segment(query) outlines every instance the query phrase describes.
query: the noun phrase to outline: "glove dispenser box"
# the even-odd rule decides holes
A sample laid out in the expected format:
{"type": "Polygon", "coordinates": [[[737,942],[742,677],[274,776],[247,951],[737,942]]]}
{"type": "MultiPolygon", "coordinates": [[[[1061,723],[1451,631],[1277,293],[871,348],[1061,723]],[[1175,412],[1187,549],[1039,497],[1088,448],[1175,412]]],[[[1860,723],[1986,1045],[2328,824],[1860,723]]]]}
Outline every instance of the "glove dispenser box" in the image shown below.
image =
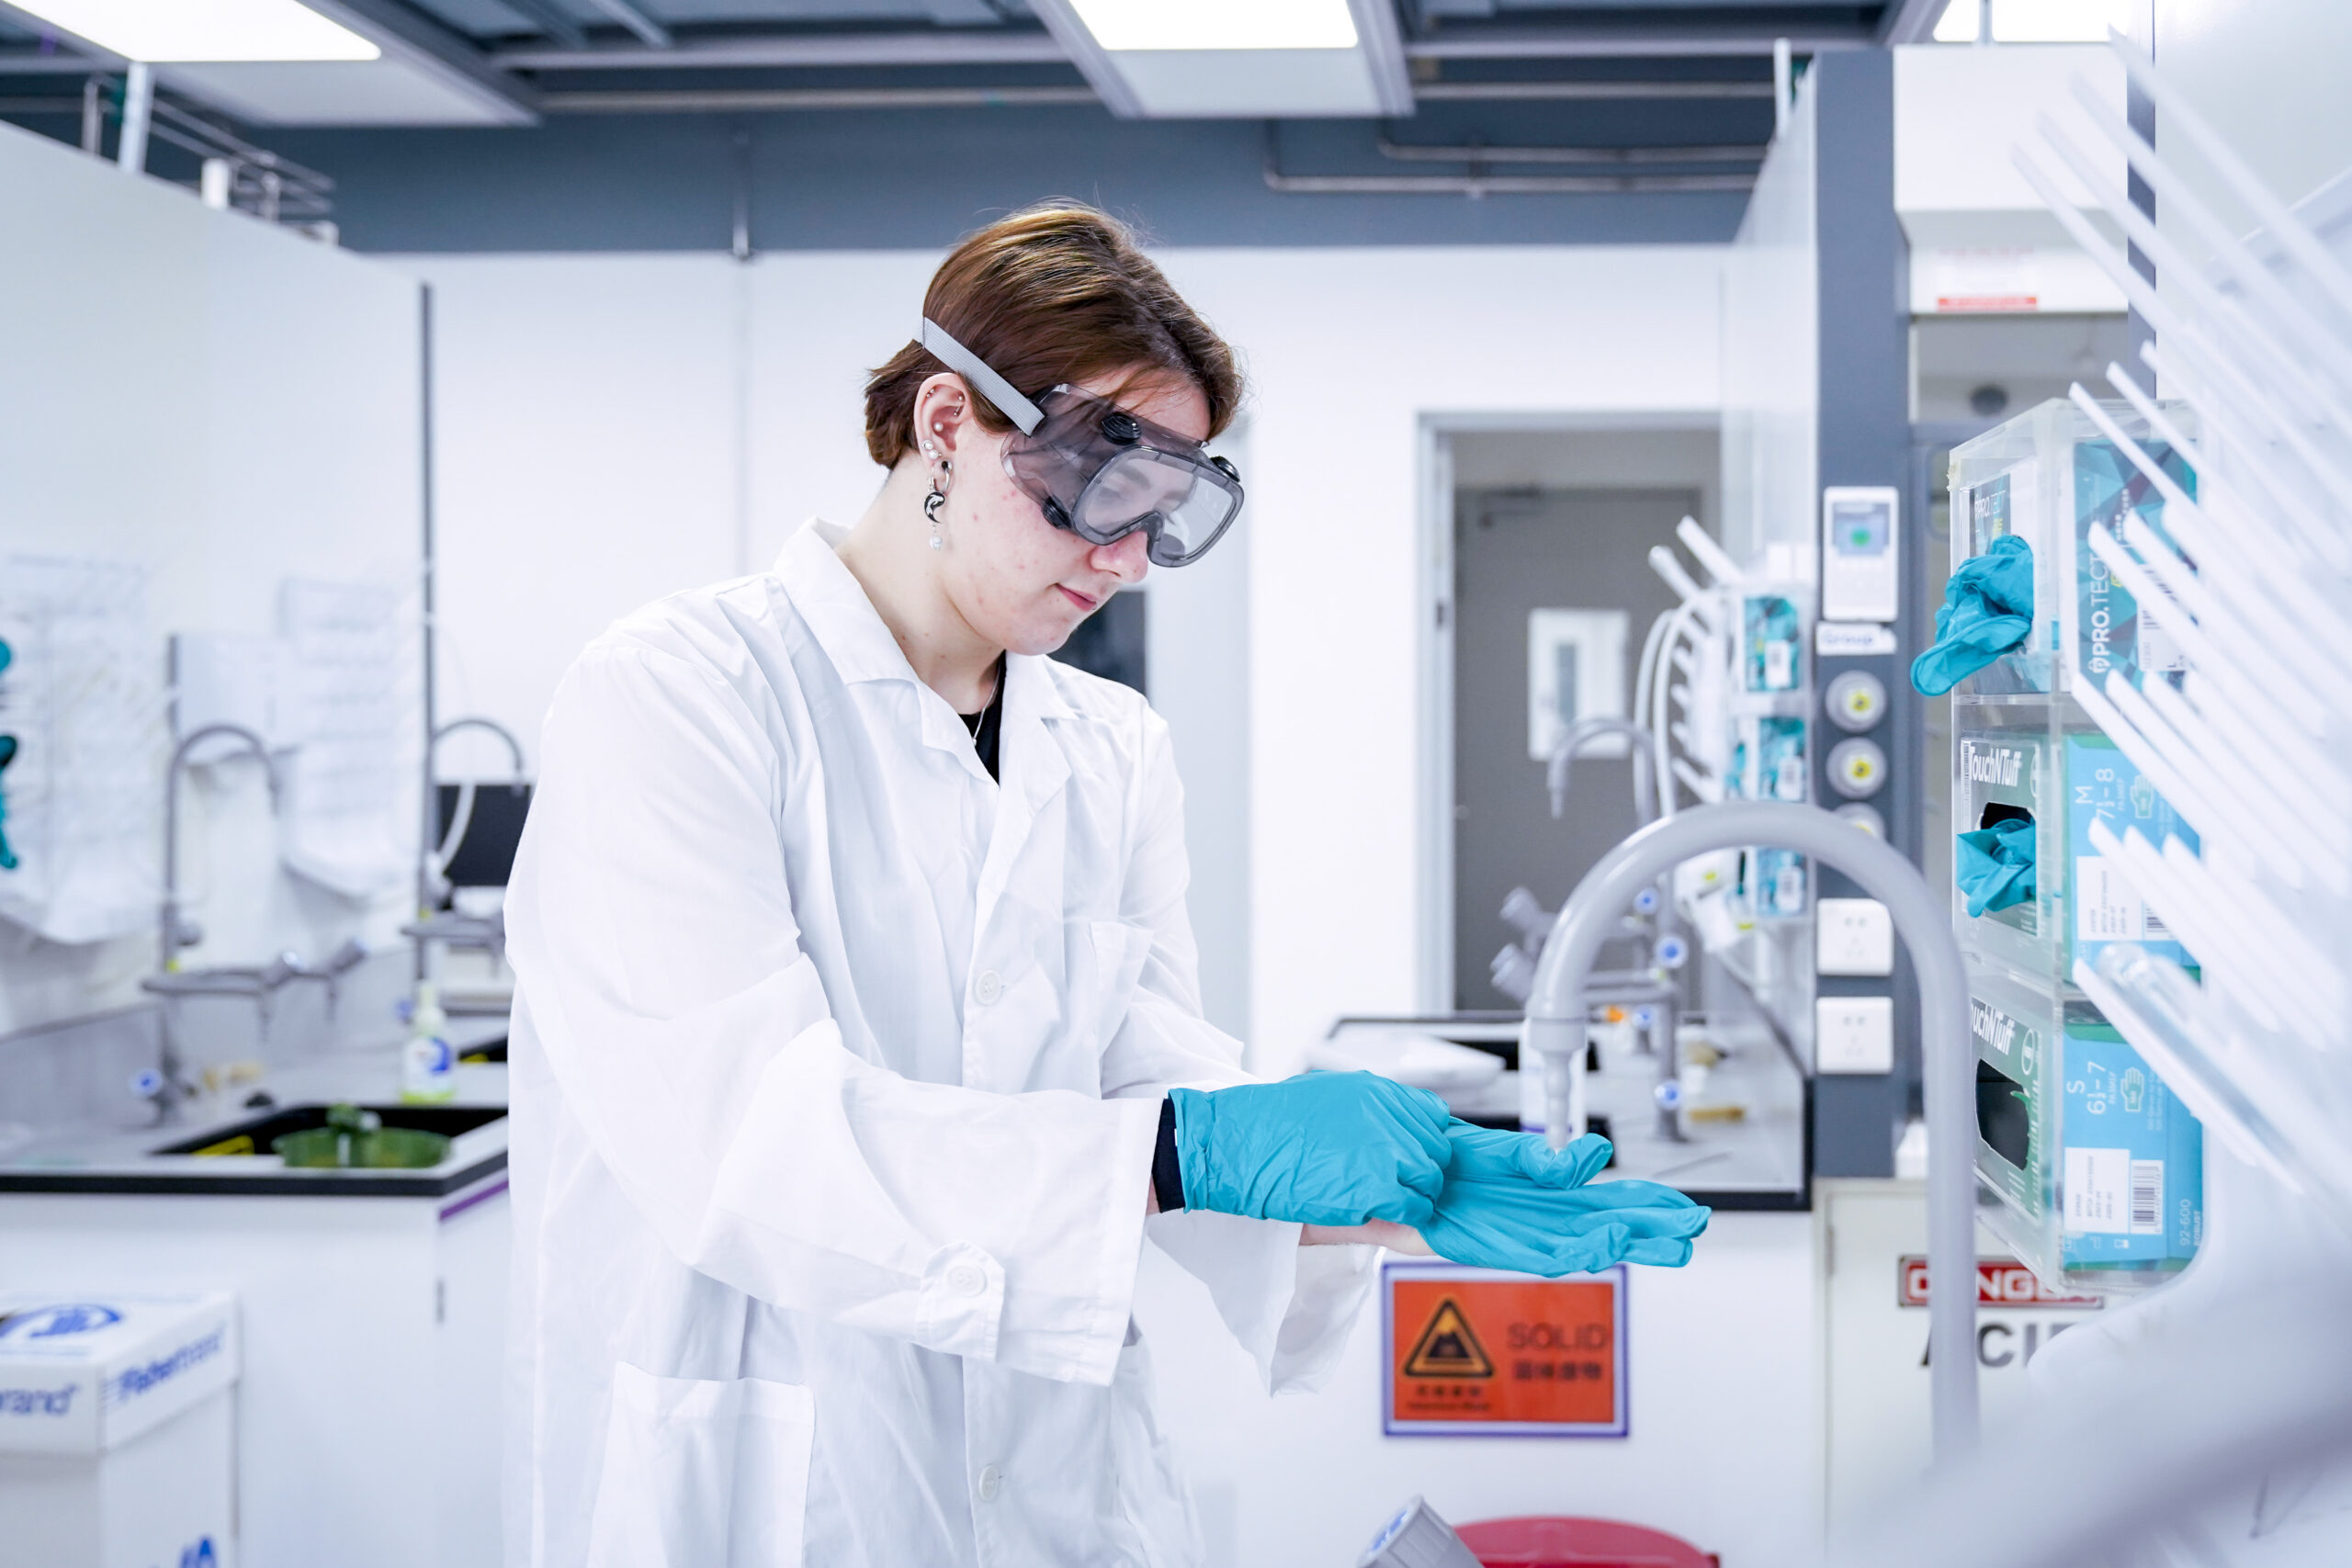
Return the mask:
{"type": "MultiPolygon", "coordinates": [[[[2023,642],[1951,689],[1952,831],[1975,837],[1954,844],[1953,922],[1968,966],[1978,1066],[1976,1162],[1984,1222],[2050,1286],[2073,1292],[2145,1290],[2173,1278],[2196,1253],[2203,1225],[2200,1128],[2156,1074],[2072,983],[2074,968],[2115,942],[2132,942],[2194,970],[2197,963],[2095,838],[2137,831],[2159,851],[2172,839],[2194,853],[2199,835],[2097,723],[2111,682],[2181,681],[2182,662],[2163,595],[2144,565],[2133,570],[2154,604],[2139,603],[2112,564],[2104,534],[2127,546],[2143,529],[2163,533],[2164,488],[2136,468],[2079,407],[2053,399],[1955,450],[1951,468],[1953,569],[1986,552],[2005,535],[2031,547],[2031,626],[2023,642]]],[[[2169,480],[2193,498],[2196,478],[2168,446],[2153,447],[2169,480]]],[[[2099,406],[2129,435],[2154,434],[2128,404],[2099,406]]]]}
{"type": "MultiPolygon", "coordinates": [[[[2163,532],[2162,489],[2132,464],[2089,416],[2067,399],[2050,400],[1954,450],[1951,468],[1951,566],[1955,572],[2006,535],[2025,540],[2032,555],[2032,626],[2025,641],[1955,687],[1955,695],[2002,696],[2101,688],[2111,672],[2136,683],[2148,673],[2178,674],[2183,660],[2161,604],[2143,604],[2117,577],[2092,540],[2101,527],[2124,542],[2141,526],[2163,532]]],[[[2194,498],[2197,479],[2187,464],[2127,402],[2098,405],[2119,428],[2149,446],[2172,480],[2194,498]]],[[[2188,410],[2167,404],[2162,411],[2184,436],[2196,437],[2188,410]]]]}
{"type": "Polygon", "coordinates": [[[1976,1049],[1980,1218],[2047,1284],[2067,1292],[2114,1292],[2154,1288],[2169,1280],[2191,1260],[2202,1237],[2201,1128],[2155,1073],[2091,1005],[1979,964],[1971,964],[1971,1025],[1976,1049]]]}
{"type": "MultiPolygon", "coordinates": [[[[1811,588],[1794,582],[1751,586],[1737,601],[1739,648],[1727,700],[1731,739],[1724,778],[1726,797],[1802,804],[1810,797],[1810,716],[1813,704],[1809,646],[1813,621],[1811,588]]],[[[1766,846],[1745,852],[1736,896],[1747,918],[1761,925],[1809,919],[1811,904],[1807,862],[1794,852],[1766,846]]]]}
{"type": "Polygon", "coordinates": [[[2049,705],[1958,705],[1954,741],[1954,827],[1959,833],[1998,831],[2004,824],[2030,823],[2032,895],[2013,903],[2017,884],[2001,886],[1983,858],[1956,844],[1953,920],[1963,949],[2060,987],[2068,986],[2076,959],[2094,964],[2108,943],[2130,941],[2193,970],[2198,963],[2094,840],[2093,826],[2100,823],[2119,839],[2134,828],[2156,849],[2174,837],[2193,852],[2200,840],[2140,769],[2097,728],[2075,719],[2052,731],[2049,705]],[[1971,896],[1990,890],[1999,905],[1971,915],[1971,896]]]}

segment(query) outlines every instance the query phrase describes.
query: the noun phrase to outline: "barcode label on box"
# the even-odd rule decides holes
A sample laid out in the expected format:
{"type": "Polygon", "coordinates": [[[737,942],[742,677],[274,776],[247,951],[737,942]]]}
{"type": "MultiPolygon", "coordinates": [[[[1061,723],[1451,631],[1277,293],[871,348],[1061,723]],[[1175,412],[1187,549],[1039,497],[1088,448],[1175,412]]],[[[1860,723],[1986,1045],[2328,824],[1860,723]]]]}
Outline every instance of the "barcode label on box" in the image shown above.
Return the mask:
{"type": "Polygon", "coordinates": [[[2064,1230],[2069,1234],[2130,1234],[2129,1201],[2133,1163],[2128,1149],[2069,1147],[2064,1150],[2064,1230]]]}
{"type": "Polygon", "coordinates": [[[2132,1160],[2130,1165],[2130,1231],[2135,1235],[2163,1235],[2163,1213],[2164,1163],[2160,1160],[2132,1160]]]}
{"type": "Polygon", "coordinates": [[[2103,856],[2083,855],[2075,858],[2075,895],[2078,942],[2142,941],[2148,937],[2149,913],[2134,887],[2103,856]]]}

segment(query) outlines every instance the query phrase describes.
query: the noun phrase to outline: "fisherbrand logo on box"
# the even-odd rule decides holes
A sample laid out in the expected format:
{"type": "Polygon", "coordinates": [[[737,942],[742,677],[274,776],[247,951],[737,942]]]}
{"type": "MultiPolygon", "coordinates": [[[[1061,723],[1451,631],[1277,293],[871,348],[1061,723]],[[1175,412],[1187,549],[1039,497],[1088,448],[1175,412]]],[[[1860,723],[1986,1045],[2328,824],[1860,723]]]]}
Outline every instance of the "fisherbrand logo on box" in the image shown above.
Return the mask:
{"type": "Polygon", "coordinates": [[[122,1313],[112,1307],[85,1302],[51,1304],[0,1314],[0,1343],[70,1337],[95,1332],[120,1322],[122,1313]]]}
{"type": "Polygon", "coordinates": [[[127,1368],[106,1380],[105,1400],[107,1406],[116,1406],[220,1355],[225,1346],[226,1327],[217,1327],[203,1337],[187,1343],[165,1356],[127,1368]]]}
{"type": "Polygon", "coordinates": [[[70,1414],[73,1398],[79,1386],[70,1382],[54,1390],[0,1388],[0,1416],[40,1416],[64,1417],[70,1414]]]}

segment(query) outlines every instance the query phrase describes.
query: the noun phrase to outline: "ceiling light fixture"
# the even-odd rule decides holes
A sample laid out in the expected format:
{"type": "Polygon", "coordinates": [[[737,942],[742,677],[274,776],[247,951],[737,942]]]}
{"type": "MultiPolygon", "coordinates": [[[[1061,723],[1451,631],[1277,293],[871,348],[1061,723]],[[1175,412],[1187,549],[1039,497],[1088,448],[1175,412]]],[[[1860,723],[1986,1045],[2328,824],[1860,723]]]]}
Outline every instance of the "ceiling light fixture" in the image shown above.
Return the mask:
{"type": "Polygon", "coordinates": [[[1347,0],[1070,0],[1071,6],[1102,49],[1114,51],[1171,51],[1352,50],[1358,44],[1358,32],[1347,0]]]}
{"type": "Polygon", "coordinates": [[[377,44],[295,0],[9,0],[14,8],[50,23],[91,44],[129,60],[155,62],[375,61],[381,55],[377,44]]]}
{"type": "MultiPolygon", "coordinates": [[[[2123,0],[1992,0],[1992,40],[2004,43],[2106,42],[2109,28],[2126,29],[2129,6],[2123,0]]],[[[1947,43],[1973,43],[1979,39],[1980,0],[1952,0],[1932,33],[1936,41],[1947,43]]]]}

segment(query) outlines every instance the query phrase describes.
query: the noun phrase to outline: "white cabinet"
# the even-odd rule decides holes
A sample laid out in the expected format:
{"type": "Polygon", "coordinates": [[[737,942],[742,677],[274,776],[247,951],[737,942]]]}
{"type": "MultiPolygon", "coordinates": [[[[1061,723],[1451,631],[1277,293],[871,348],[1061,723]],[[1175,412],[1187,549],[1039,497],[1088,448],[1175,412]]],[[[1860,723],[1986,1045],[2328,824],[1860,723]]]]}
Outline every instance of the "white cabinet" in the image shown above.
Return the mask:
{"type": "Polygon", "coordinates": [[[510,1215],[503,1168],[447,1194],[392,1197],[209,1195],[187,1192],[0,1192],[0,1285],[74,1283],[102,1289],[231,1290],[239,1297],[245,1364],[237,1396],[239,1562],[244,1568],[494,1568],[499,1561],[500,1404],[510,1215]]]}

